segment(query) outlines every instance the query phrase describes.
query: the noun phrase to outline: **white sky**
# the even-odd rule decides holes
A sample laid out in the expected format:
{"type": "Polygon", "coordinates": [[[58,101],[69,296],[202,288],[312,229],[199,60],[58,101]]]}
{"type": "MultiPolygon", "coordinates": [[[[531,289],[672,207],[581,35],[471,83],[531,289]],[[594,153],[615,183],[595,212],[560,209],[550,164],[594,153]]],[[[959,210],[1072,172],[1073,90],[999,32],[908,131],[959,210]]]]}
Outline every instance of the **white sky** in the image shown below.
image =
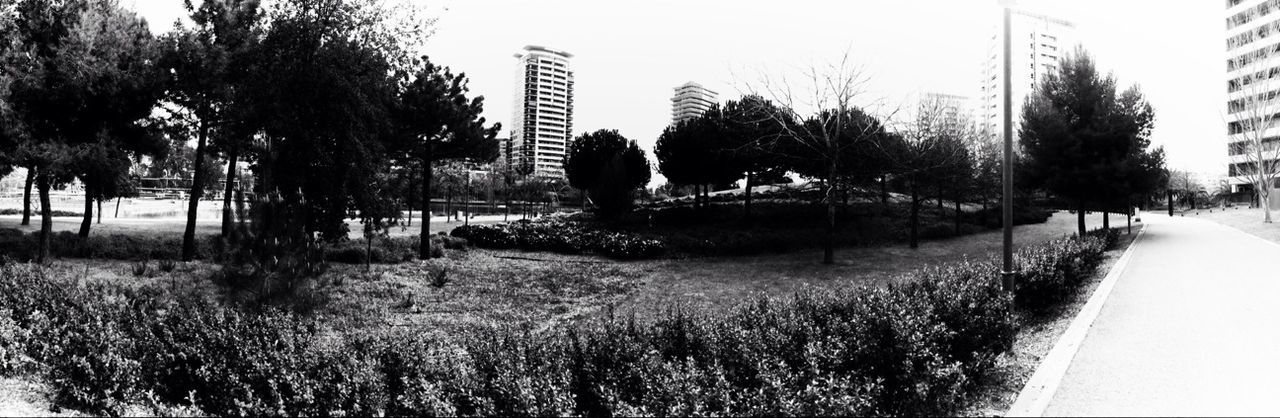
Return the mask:
{"type": "MultiPolygon", "coordinates": [[[[837,60],[845,52],[869,74],[872,95],[905,104],[913,94],[930,91],[977,97],[978,71],[1000,11],[995,0],[736,0],[656,0],[612,1],[590,0],[446,0],[429,3],[440,12],[436,33],[427,44],[431,59],[470,76],[472,93],[486,97],[485,116],[509,128],[514,95],[515,53],[529,43],[569,51],[575,76],[574,134],[605,128],[617,129],[651,153],[654,142],[670,121],[670,99],[673,87],[692,80],[719,92],[721,101],[735,98],[755,84],[762,72],[773,74],[837,60]]],[[[1113,72],[1124,86],[1138,82],[1158,115],[1152,142],[1166,147],[1170,168],[1209,173],[1225,173],[1224,108],[1225,92],[1225,7],[1220,1],[1116,0],[1021,0],[1018,7],[1074,21],[1081,44],[1094,55],[1101,69],[1113,72]]],[[[166,30],[182,12],[181,0],[124,0],[150,20],[154,31],[166,30]]]]}

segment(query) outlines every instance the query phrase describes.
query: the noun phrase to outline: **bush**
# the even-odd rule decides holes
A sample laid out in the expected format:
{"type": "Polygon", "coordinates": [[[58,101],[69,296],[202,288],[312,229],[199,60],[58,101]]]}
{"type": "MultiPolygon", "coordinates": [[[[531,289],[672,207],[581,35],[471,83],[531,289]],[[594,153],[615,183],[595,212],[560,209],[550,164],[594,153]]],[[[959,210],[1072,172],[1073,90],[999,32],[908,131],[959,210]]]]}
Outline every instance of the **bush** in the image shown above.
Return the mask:
{"type": "Polygon", "coordinates": [[[1015,297],[1017,306],[1034,314],[1048,313],[1072,295],[1081,283],[1095,272],[1101,261],[1106,248],[1104,240],[1095,237],[1087,236],[1083,238],[1072,237],[1053,241],[1042,245],[1024,249],[1015,254],[1016,270],[1013,275],[1016,285],[1015,297]]]}
{"type": "Polygon", "coordinates": [[[456,227],[450,234],[454,237],[464,239],[481,248],[499,249],[518,248],[527,251],[542,251],[571,254],[596,253],[616,259],[643,259],[660,257],[665,251],[666,246],[662,241],[643,238],[636,234],[598,230],[583,222],[560,220],[544,220],[535,222],[520,222],[492,225],[469,225],[456,227]]]}
{"type": "MultiPolygon", "coordinates": [[[[89,258],[123,260],[168,259],[178,259],[181,255],[181,234],[175,234],[171,236],[112,234],[94,234],[85,239],[70,231],[54,232],[51,237],[50,254],[55,257],[68,258],[89,258]]],[[[38,248],[39,231],[27,234],[15,229],[0,229],[0,255],[5,255],[20,261],[34,260],[38,248]]],[[[210,235],[198,236],[195,259],[211,259],[219,246],[218,237],[210,235]]]]}

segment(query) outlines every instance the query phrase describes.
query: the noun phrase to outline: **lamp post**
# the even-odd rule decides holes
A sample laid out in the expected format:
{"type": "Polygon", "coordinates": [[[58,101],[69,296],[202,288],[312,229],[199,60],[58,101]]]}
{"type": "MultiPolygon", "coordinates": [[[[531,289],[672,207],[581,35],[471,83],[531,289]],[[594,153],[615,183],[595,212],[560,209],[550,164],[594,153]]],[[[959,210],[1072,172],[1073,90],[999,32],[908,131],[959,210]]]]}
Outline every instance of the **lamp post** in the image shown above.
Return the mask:
{"type": "Polygon", "coordinates": [[[1011,9],[1014,4],[1014,0],[1000,0],[1003,11],[1003,84],[1002,88],[1003,102],[1003,139],[1004,143],[1002,184],[1003,188],[1002,224],[1003,245],[1002,288],[1008,292],[1014,292],[1013,259],[1013,171],[1012,120],[1011,41],[1011,9]]]}

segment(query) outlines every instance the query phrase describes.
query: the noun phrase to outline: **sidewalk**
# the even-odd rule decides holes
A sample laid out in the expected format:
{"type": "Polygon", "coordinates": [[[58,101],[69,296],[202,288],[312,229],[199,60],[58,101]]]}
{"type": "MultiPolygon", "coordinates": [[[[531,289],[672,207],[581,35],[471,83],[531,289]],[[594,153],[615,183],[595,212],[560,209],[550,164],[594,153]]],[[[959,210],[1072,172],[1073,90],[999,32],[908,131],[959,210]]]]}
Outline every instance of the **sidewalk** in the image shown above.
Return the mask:
{"type": "Polygon", "coordinates": [[[1147,230],[1070,363],[1043,416],[1201,416],[1280,415],[1280,246],[1225,226],[1198,219],[1147,214],[1147,230]]]}

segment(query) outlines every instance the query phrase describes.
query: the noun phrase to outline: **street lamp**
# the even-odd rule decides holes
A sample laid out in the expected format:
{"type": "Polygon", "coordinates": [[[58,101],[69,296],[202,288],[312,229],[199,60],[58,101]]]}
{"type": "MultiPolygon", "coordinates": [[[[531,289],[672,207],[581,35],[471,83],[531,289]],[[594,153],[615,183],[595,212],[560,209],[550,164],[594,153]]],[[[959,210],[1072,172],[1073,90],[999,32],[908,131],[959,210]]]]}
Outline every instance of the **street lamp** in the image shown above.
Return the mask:
{"type": "Polygon", "coordinates": [[[1003,208],[1002,212],[1003,220],[1003,250],[1002,283],[1003,289],[1008,292],[1012,292],[1015,286],[1013,272],[1013,176],[1012,167],[1013,161],[1012,130],[1011,31],[1011,8],[1015,5],[1015,0],[1001,0],[1000,4],[1003,9],[1003,120],[1003,139],[1004,143],[1003,168],[1003,208]]]}

